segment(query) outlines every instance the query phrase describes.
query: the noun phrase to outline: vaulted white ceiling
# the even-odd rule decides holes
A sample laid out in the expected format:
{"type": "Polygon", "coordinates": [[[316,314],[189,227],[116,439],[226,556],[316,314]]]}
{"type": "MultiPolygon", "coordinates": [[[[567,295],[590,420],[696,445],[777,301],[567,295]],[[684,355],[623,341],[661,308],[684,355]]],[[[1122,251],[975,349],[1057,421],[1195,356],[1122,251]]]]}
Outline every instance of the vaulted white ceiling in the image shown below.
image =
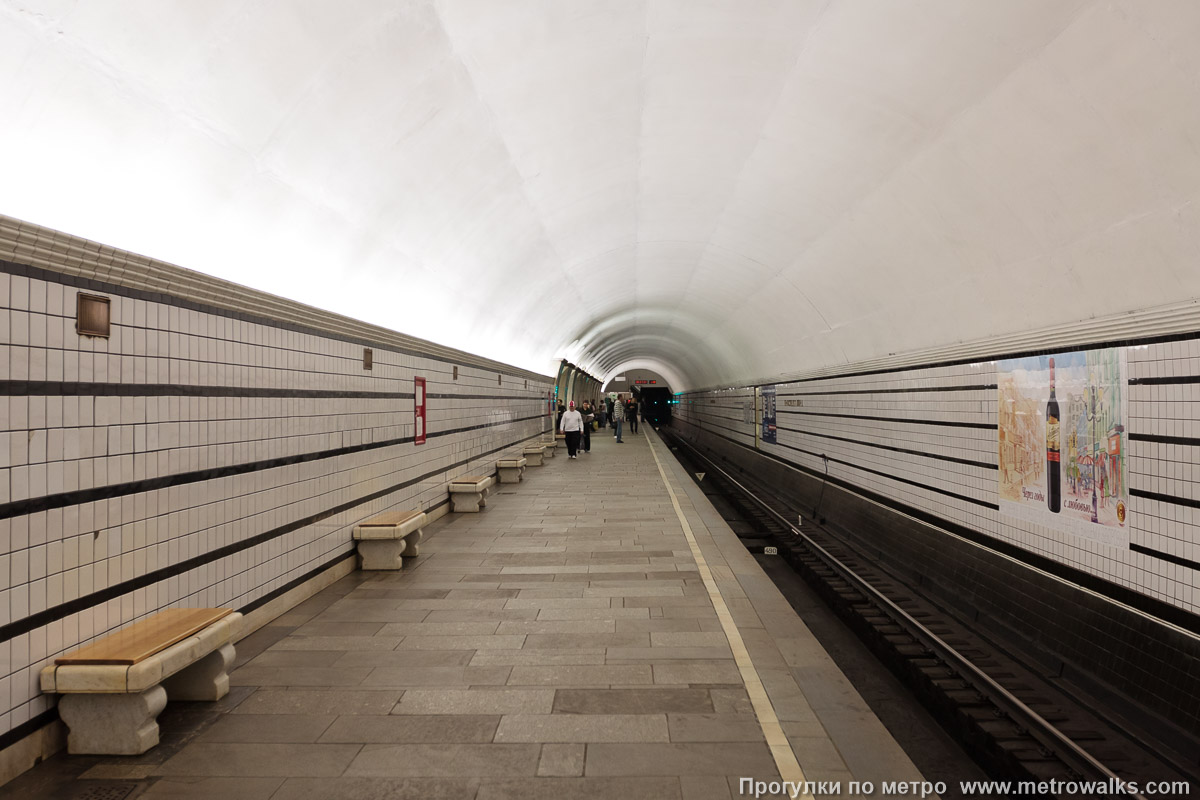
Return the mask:
{"type": "Polygon", "coordinates": [[[563,356],[600,377],[635,361],[694,387],[821,368],[1200,297],[1200,3],[1190,0],[507,0],[0,0],[0,211],[541,372],[563,356]]]}

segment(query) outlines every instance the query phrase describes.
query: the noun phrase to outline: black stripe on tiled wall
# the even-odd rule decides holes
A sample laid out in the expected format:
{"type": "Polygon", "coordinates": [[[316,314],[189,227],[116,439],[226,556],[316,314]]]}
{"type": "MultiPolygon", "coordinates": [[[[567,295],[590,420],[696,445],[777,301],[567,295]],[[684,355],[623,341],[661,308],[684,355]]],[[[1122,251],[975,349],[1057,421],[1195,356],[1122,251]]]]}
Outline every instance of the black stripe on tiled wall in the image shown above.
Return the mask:
{"type": "Polygon", "coordinates": [[[1159,385],[1177,385],[1196,384],[1200,383],[1200,375],[1189,375],[1187,376],[1168,376],[1148,377],[1131,379],[1127,382],[1131,385],[1146,385],[1150,386],[1159,385]]]}
{"type": "Polygon", "coordinates": [[[1194,446],[1200,446],[1200,438],[1148,434],[1132,433],[1128,435],[1129,441],[1136,441],[1165,444],[1173,445],[1194,446]]]}
{"type": "Polygon", "coordinates": [[[1155,550],[1138,544],[1131,544],[1129,549],[1134,552],[1152,556],[1169,562],[1195,570],[1200,570],[1200,563],[1189,559],[1155,550]]]}
{"type": "Polygon", "coordinates": [[[976,385],[961,385],[905,388],[848,390],[838,390],[788,393],[778,392],[776,397],[798,397],[821,396],[854,395],[889,394],[941,392],[994,390],[998,388],[997,384],[980,384],[976,385]]]}
{"type": "MultiPolygon", "coordinates": [[[[204,385],[146,384],[0,380],[0,395],[11,396],[99,396],[152,397],[173,396],[206,397],[368,399],[414,399],[414,392],[359,391],[341,390],[292,389],[261,387],[229,387],[204,385]]],[[[491,399],[513,399],[494,397],[491,399]]]]}
{"type": "MultiPolygon", "coordinates": [[[[407,436],[393,439],[222,467],[202,470],[60,493],[0,504],[0,519],[8,518],[80,504],[183,485],[331,458],[413,442],[415,437],[407,436]]],[[[438,431],[430,431],[427,438],[436,438],[491,427],[546,418],[542,413],[533,416],[438,431]]]]}
{"type": "MultiPolygon", "coordinates": [[[[939,494],[957,499],[994,510],[999,510],[999,505],[935,487],[880,471],[827,455],[786,444],[778,443],[773,446],[795,451],[817,458],[827,458],[829,462],[843,465],[864,472],[872,474],[939,494]]],[[[731,438],[721,436],[742,446],[746,445],[731,438]]],[[[690,421],[676,418],[685,423],[702,427],[690,421]]],[[[854,484],[845,483],[846,487],[858,490],[854,484]]],[[[830,482],[836,482],[834,478],[830,477],[830,482]]],[[[702,430],[709,430],[706,426],[702,430]]]]}
{"type": "MultiPolygon", "coordinates": [[[[524,395],[502,394],[470,394],[436,393],[428,392],[427,397],[431,399],[441,399],[462,400],[475,399],[495,401],[508,400],[525,400],[546,402],[548,398],[545,394],[530,394],[524,395]]],[[[411,392],[408,396],[412,398],[411,392]]]]}
{"type": "Polygon", "coordinates": [[[1200,500],[1190,498],[1186,498],[1138,489],[1130,489],[1130,494],[1137,497],[1154,500],[1161,502],[1183,506],[1191,508],[1200,508],[1200,500]]]}
{"type": "Polygon", "coordinates": [[[996,464],[902,448],[876,443],[864,441],[805,430],[788,428],[779,426],[778,430],[786,431],[808,436],[833,440],[895,452],[923,457],[931,459],[994,470],[999,470],[996,464]]]}
{"type": "Polygon", "coordinates": [[[56,706],[42,712],[23,723],[5,732],[0,734],[0,751],[4,750],[40,729],[58,719],[59,715],[56,706]]]}
{"type": "MultiPolygon", "coordinates": [[[[93,396],[160,397],[164,396],[329,399],[414,399],[414,392],[297,389],[250,386],[230,386],[80,382],[2,380],[0,384],[0,395],[11,396],[93,396]]],[[[539,394],[472,394],[428,393],[429,399],[471,400],[475,399],[495,401],[522,400],[545,402],[546,396],[539,394]]],[[[391,380],[407,382],[412,379],[398,378],[391,380]]]]}
{"type": "MultiPolygon", "coordinates": [[[[1141,593],[997,538],[833,476],[828,476],[827,481],[876,503],[961,537],[976,544],[1078,585],[1184,629],[1200,635],[1200,617],[1182,609],[1141,593]]],[[[731,438],[712,433],[716,436],[753,453],[804,473],[818,480],[825,478],[822,472],[769,452],[764,452],[731,438]]],[[[674,417],[672,423],[686,420],[674,417]]]]}
{"type": "Polygon", "coordinates": [[[753,433],[743,432],[727,426],[719,425],[715,425],[710,422],[701,421],[693,422],[686,420],[681,420],[689,423],[706,430],[714,428],[727,431],[736,435],[745,436],[753,438],[753,433]]]}
{"type": "Polygon", "coordinates": [[[983,423],[961,422],[942,420],[897,418],[874,416],[844,414],[821,412],[799,411],[784,409],[777,409],[778,414],[787,414],[852,419],[892,423],[917,424],[946,427],[958,427],[975,429],[996,430],[998,425],[991,423],[983,423]]]}
{"type": "MultiPolygon", "coordinates": [[[[1137,489],[1130,489],[1130,495],[1176,505],[1192,508],[1200,508],[1200,502],[1195,499],[1137,489]]],[[[1147,434],[1129,434],[1129,441],[1136,441],[1171,445],[1194,446],[1200,446],[1200,439],[1187,437],[1166,436],[1147,434]]],[[[1167,560],[1176,558],[1164,553],[1143,548],[1144,552],[1156,555],[1167,560]]],[[[1177,561],[1173,563],[1181,563],[1177,561]]]]}
{"type": "Polygon", "coordinates": [[[169,294],[136,289],[106,282],[57,272],[47,269],[0,259],[0,273],[31,278],[77,288],[151,302],[288,331],[371,348],[379,352],[387,352],[418,357],[449,364],[454,364],[490,372],[497,372],[510,378],[548,380],[548,376],[537,375],[533,373],[508,371],[501,365],[483,365],[470,364],[444,356],[414,349],[392,346],[381,346],[378,342],[345,335],[193,301],[169,294]]]}
{"type": "MultiPolygon", "coordinates": [[[[313,569],[258,598],[236,609],[242,613],[248,613],[262,606],[294,588],[304,583],[318,574],[344,560],[356,555],[357,549],[333,557],[320,566],[313,569]]],[[[423,509],[427,514],[448,505],[450,501],[448,497],[423,509]]],[[[255,566],[251,566],[246,569],[232,575],[227,575],[222,581],[258,568],[255,566]]]]}
{"type": "MultiPolygon", "coordinates": [[[[896,423],[921,424],[979,429],[998,430],[998,425],[989,423],[967,423],[932,420],[921,420],[797,411],[778,409],[778,414],[789,414],[832,417],[896,423]]],[[[902,449],[780,426],[780,429],[811,436],[816,436],[901,452],[992,469],[997,469],[996,465],[902,449]]],[[[1200,446],[1200,439],[1187,437],[1165,436],[1146,434],[1129,434],[1129,441],[1135,441],[1192,446],[1200,446]]],[[[1130,490],[1131,495],[1192,508],[1200,508],[1200,501],[1187,498],[1138,490],[1130,490]]],[[[914,484],[935,492],[947,494],[941,490],[921,484],[914,484]]],[[[874,471],[846,462],[838,462],[870,472],[874,471]]],[[[712,426],[743,435],[740,431],[721,426],[712,426]]],[[[886,476],[902,482],[912,482],[892,476],[886,476]]],[[[818,455],[805,450],[798,450],[811,455],[818,455]]],[[[781,447],[795,448],[780,443],[781,447]]],[[[951,496],[961,497],[950,492],[951,496]]],[[[977,503],[981,501],[970,500],[977,503]]]]}
{"type": "Polygon", "coordinates": [[[0,627],[0,643],[12,638],[96,605],[159,582],[254,547],[389,494],[419,483],[495,453],[511,448],[543,435],[539,432],[451,464],[444,465],[424,474],[276,528],[143,575],[76,599],[44,610],[0,627]]]}
{"type": "MultiPolygon", "coordinates": [[[[878,448],[994,470],[998,469],[997,465],[915,451],[808,431],[779,426],[779,429],[804,435],[829,439],[878,448]]],[[[857,465],[829,456],[830,461],[875,474],[941,494],[961,499],[996,510],[998,505],[989,503],[857,465]]],[[[1191,508],[1200,508],[1200,501],[1188,498],[1136,489],[1130,489],[1130,495],[1191,508]]],[[[1166,437],[1137,434],[1130,434],[1131,441],[1147,441],[1173,444],[1200,445],[1200,440],[1178,437],[1166,437]]],[[[1194,563],[1185,559],[1179,561],[1176,557],[1142,546],[1139,551],[1179,564],[1190,565],[1194,563]]],[[[822,454],[785,444],[780,443],[775,445],[819,458],[822,454]]],[[[699,425],[688,420],[681,420],[706,430],[714,427],[742,435],[749,435],[723,426],[699,425]]]]}
{"type": "MultiPolygon", "coordinates": [[[[349,559],[357,559],[357,551],[353,551],[338,555],[292,580],[237,609],[240,613],[247,614],[263,606],[338,564],[349,559]]],[[[430,511],[438,506],[434,506],[426,511],[430,511]]]]}

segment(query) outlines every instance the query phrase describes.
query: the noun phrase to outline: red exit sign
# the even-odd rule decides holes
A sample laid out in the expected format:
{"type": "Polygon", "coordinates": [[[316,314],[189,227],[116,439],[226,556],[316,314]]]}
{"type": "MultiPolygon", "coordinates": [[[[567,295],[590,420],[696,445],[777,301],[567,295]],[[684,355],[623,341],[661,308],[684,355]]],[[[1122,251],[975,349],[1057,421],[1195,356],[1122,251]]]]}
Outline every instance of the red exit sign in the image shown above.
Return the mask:
{"type": "Polygon", "coordinates": [[[656,380],[651,380],[639,379],[634,382],[637,385],[648,384],[652,384],[650,385],[656,384],[656,380]]]}

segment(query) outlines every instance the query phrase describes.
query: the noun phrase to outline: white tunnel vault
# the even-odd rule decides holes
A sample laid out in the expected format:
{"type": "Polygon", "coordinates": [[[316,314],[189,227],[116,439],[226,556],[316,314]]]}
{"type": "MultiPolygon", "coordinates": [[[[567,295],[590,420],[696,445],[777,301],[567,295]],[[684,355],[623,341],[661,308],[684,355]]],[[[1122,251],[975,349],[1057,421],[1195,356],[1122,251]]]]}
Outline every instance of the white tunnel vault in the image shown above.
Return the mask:
{"type": "Polygon", "coordinates": [[[350,4],[0,0],[0,211],[543,373],[562,356],[598,377],[638,358],[675,371],[679,390],[808,372],[1185,301],[1200,296],[1200,149],[1200,7],[1196,3],[1078,0],[903,4],[852,0],[638,0],[493,3],[488,0],[357,0],[350,4]]]}

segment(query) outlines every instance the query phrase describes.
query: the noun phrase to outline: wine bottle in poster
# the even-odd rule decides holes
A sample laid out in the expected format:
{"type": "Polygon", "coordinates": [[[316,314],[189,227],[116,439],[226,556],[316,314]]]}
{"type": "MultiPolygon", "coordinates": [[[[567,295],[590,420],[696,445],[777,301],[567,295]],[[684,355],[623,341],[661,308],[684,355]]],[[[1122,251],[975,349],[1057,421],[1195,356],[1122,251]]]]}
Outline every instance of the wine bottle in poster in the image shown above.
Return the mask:
{"type": "Polygon", "coordinates": [[[1047,469],[1047,503],[1050,511],[1056,513],[1060,512],[1061,502],[1060,445],[1059,441],[1060,433],[1060,411],[1055,392],[1055,359],[1050,357],[1049,364],[1050,394],[1046,409],[1046,447],[1047,469]]]}

